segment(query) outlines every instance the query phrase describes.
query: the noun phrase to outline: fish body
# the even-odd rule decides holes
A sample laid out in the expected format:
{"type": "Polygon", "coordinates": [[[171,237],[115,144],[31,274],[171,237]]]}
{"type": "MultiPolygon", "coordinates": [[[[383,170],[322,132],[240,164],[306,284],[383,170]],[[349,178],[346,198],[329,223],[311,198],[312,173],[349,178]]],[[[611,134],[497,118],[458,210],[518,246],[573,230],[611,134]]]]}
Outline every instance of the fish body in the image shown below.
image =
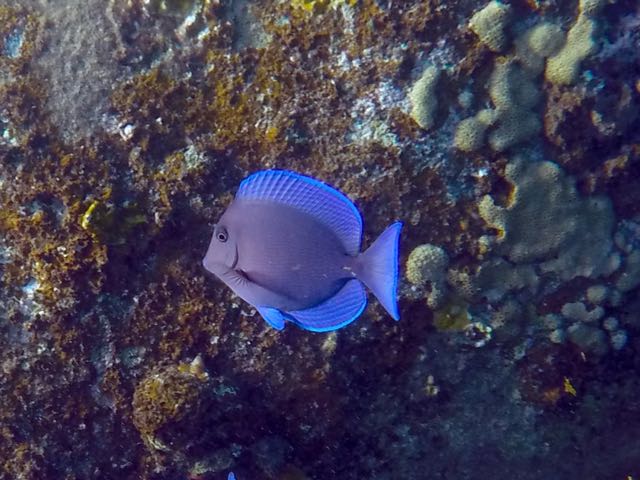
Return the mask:
{"type": "Polygon", "coordinates": [[[360,315],[366,306],[366,295],[361,282],[370,287],[395,320],[399,318],[396,300],[398,268],[398,243],[402,223],[392,224],[367,251],[361,253],[362,220],[354,204],[340,192],[312,178],[281,170],[268,170],[253,174],[243,181],[234,199],[215,226],[209,248],[203,262],[205,268],[215,274],[240,297],[255,307],[272,327],[282,329],[286,320],[309,330],[318,331],[334,330],[348,324],[360,315]]]}
{"type": "Polygon", "coordinates": [[[234,270],[243,274],[249,282],[233,282],[231,275],[228,285],[242,298],[253,305],[268,305],[284,311],[304,309],[334,295],[343,284],[353,260],[345,251],[337,236],[327,227],[310,216],[290,206],[237,200],[230,206],[219,222],[228,226],[229,230],[236,232],[238,257],[234,270]],[[254,288],[257,284],[264,289],[254,288]]]}

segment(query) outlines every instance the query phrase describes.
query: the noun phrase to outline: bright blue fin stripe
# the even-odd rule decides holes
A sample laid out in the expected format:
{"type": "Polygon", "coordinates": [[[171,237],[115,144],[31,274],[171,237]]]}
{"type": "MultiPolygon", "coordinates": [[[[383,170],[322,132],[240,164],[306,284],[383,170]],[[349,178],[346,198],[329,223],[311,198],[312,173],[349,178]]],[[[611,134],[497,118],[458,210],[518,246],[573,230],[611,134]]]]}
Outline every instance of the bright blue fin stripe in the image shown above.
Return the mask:
{"type": "Polygon", "coordinates": [[[360,251],[362,231],[362,218],[352,201],[339,191],[317,180],[293,172],[281,170],[267,170],[254,173],[241,182],[235,198],[242,199],[269,200],[287,205],[303,211],[324,224],[336,234],[344,246],[347,254],[356,255],[360,251]]]}
{"type": "Polygon", "coordinates": [[[403,222],[398,221],[391,225],[394,229],[395,237],[393,243],[394,246],[393,251],[393,284],[391,293],[393,300],[393,307],[390,313],[394,319],[394,320],[399,321],[400,317],[399,309],[397,301],[397,292],[399,277],[399,246],[400,236],[403,226],[403,222]]]}
{"type": "Polygon", "coordinates": [[[367,302],[366,293],[362,284],[357,280],[353,279],[348,281],[334,296],[317,306],[303,310],[284,313],[288,320],[307,330],[318,332],[323,332],[336,330],[350,323],[360,316],[366,307],[367,302]]]}

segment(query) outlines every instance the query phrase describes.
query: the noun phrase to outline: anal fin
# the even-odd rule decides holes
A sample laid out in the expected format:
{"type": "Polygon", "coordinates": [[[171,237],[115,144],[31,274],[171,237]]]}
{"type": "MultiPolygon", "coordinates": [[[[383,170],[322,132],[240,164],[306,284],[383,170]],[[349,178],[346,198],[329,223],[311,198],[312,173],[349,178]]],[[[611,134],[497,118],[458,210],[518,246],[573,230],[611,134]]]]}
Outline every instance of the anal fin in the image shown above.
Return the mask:
{"type": "Polygon", "coordinates": [[[363,313],[367,303],[366,293],[363,286],[360,281],[354,279],[346,282],[344,286],[333,296],[317,306],[302,310],[287,312],[285,314],[286,318],[307,330],[321,332],[336,330],[345,326],[353,321],[363,313]]]}
{"type": "Polygon", "coordinates": [[[256,307],[260,314],[268,324],[277,330],[283,330],[284,328],[285,317],[278,309],[270,307],[266,307],[256,307]]]}

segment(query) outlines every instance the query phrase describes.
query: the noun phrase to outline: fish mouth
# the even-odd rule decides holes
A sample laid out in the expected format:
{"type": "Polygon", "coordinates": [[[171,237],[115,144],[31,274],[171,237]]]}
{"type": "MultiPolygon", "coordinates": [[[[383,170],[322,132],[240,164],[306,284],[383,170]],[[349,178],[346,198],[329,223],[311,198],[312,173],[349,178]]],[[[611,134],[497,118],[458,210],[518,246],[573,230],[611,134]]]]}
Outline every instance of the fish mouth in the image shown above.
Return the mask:
{"type": "Polygon", "coordinates": [[[238,262],[238,257],[239,257],[238,253],[237,244],[234,249],[233,258],[233,259],[230,266],[229,265],[229,270],[234,270],[238,262]]]}

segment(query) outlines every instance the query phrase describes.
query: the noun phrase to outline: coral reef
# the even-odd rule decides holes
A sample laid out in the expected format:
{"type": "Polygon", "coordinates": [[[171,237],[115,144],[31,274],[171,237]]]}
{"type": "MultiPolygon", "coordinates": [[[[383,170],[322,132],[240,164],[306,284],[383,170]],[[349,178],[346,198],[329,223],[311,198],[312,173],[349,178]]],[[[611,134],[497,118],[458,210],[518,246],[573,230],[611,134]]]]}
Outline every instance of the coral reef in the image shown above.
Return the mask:
{"type": "Polygon", "coordinates": [[[640,141],[639,8],[634,0],[557,2],[330,0],[271,1],[159,0],[45,2],[0,0],[0,473],[0,479],[218,479],[233,470],[239,479],[428,478],[626,478],[637,474],[640,381],[640,141]],[[317,177],[343,190],[363,212],[365,245],[395,218],[405,221],[401,246],[400,322],[388,322],[374,300],[356,323],[328,335],[312,335],[292,328],[278,334],[200,267],[212,227],[246,174],[265,168],[287,168],[317,177]]]}
{"type": "Polygon", "coordinates": [[[489,86],[490,97],[495,107],[494,122],[498,125],[489,135],[489,143],[493,150],[501,152],[516,144],[528,139],[537,134],[541,127],[540,121],[532,110],[539,101],[540,95],[532,80],[520,66],[510,62],[497,62],[492,73],[489,86]]]}

